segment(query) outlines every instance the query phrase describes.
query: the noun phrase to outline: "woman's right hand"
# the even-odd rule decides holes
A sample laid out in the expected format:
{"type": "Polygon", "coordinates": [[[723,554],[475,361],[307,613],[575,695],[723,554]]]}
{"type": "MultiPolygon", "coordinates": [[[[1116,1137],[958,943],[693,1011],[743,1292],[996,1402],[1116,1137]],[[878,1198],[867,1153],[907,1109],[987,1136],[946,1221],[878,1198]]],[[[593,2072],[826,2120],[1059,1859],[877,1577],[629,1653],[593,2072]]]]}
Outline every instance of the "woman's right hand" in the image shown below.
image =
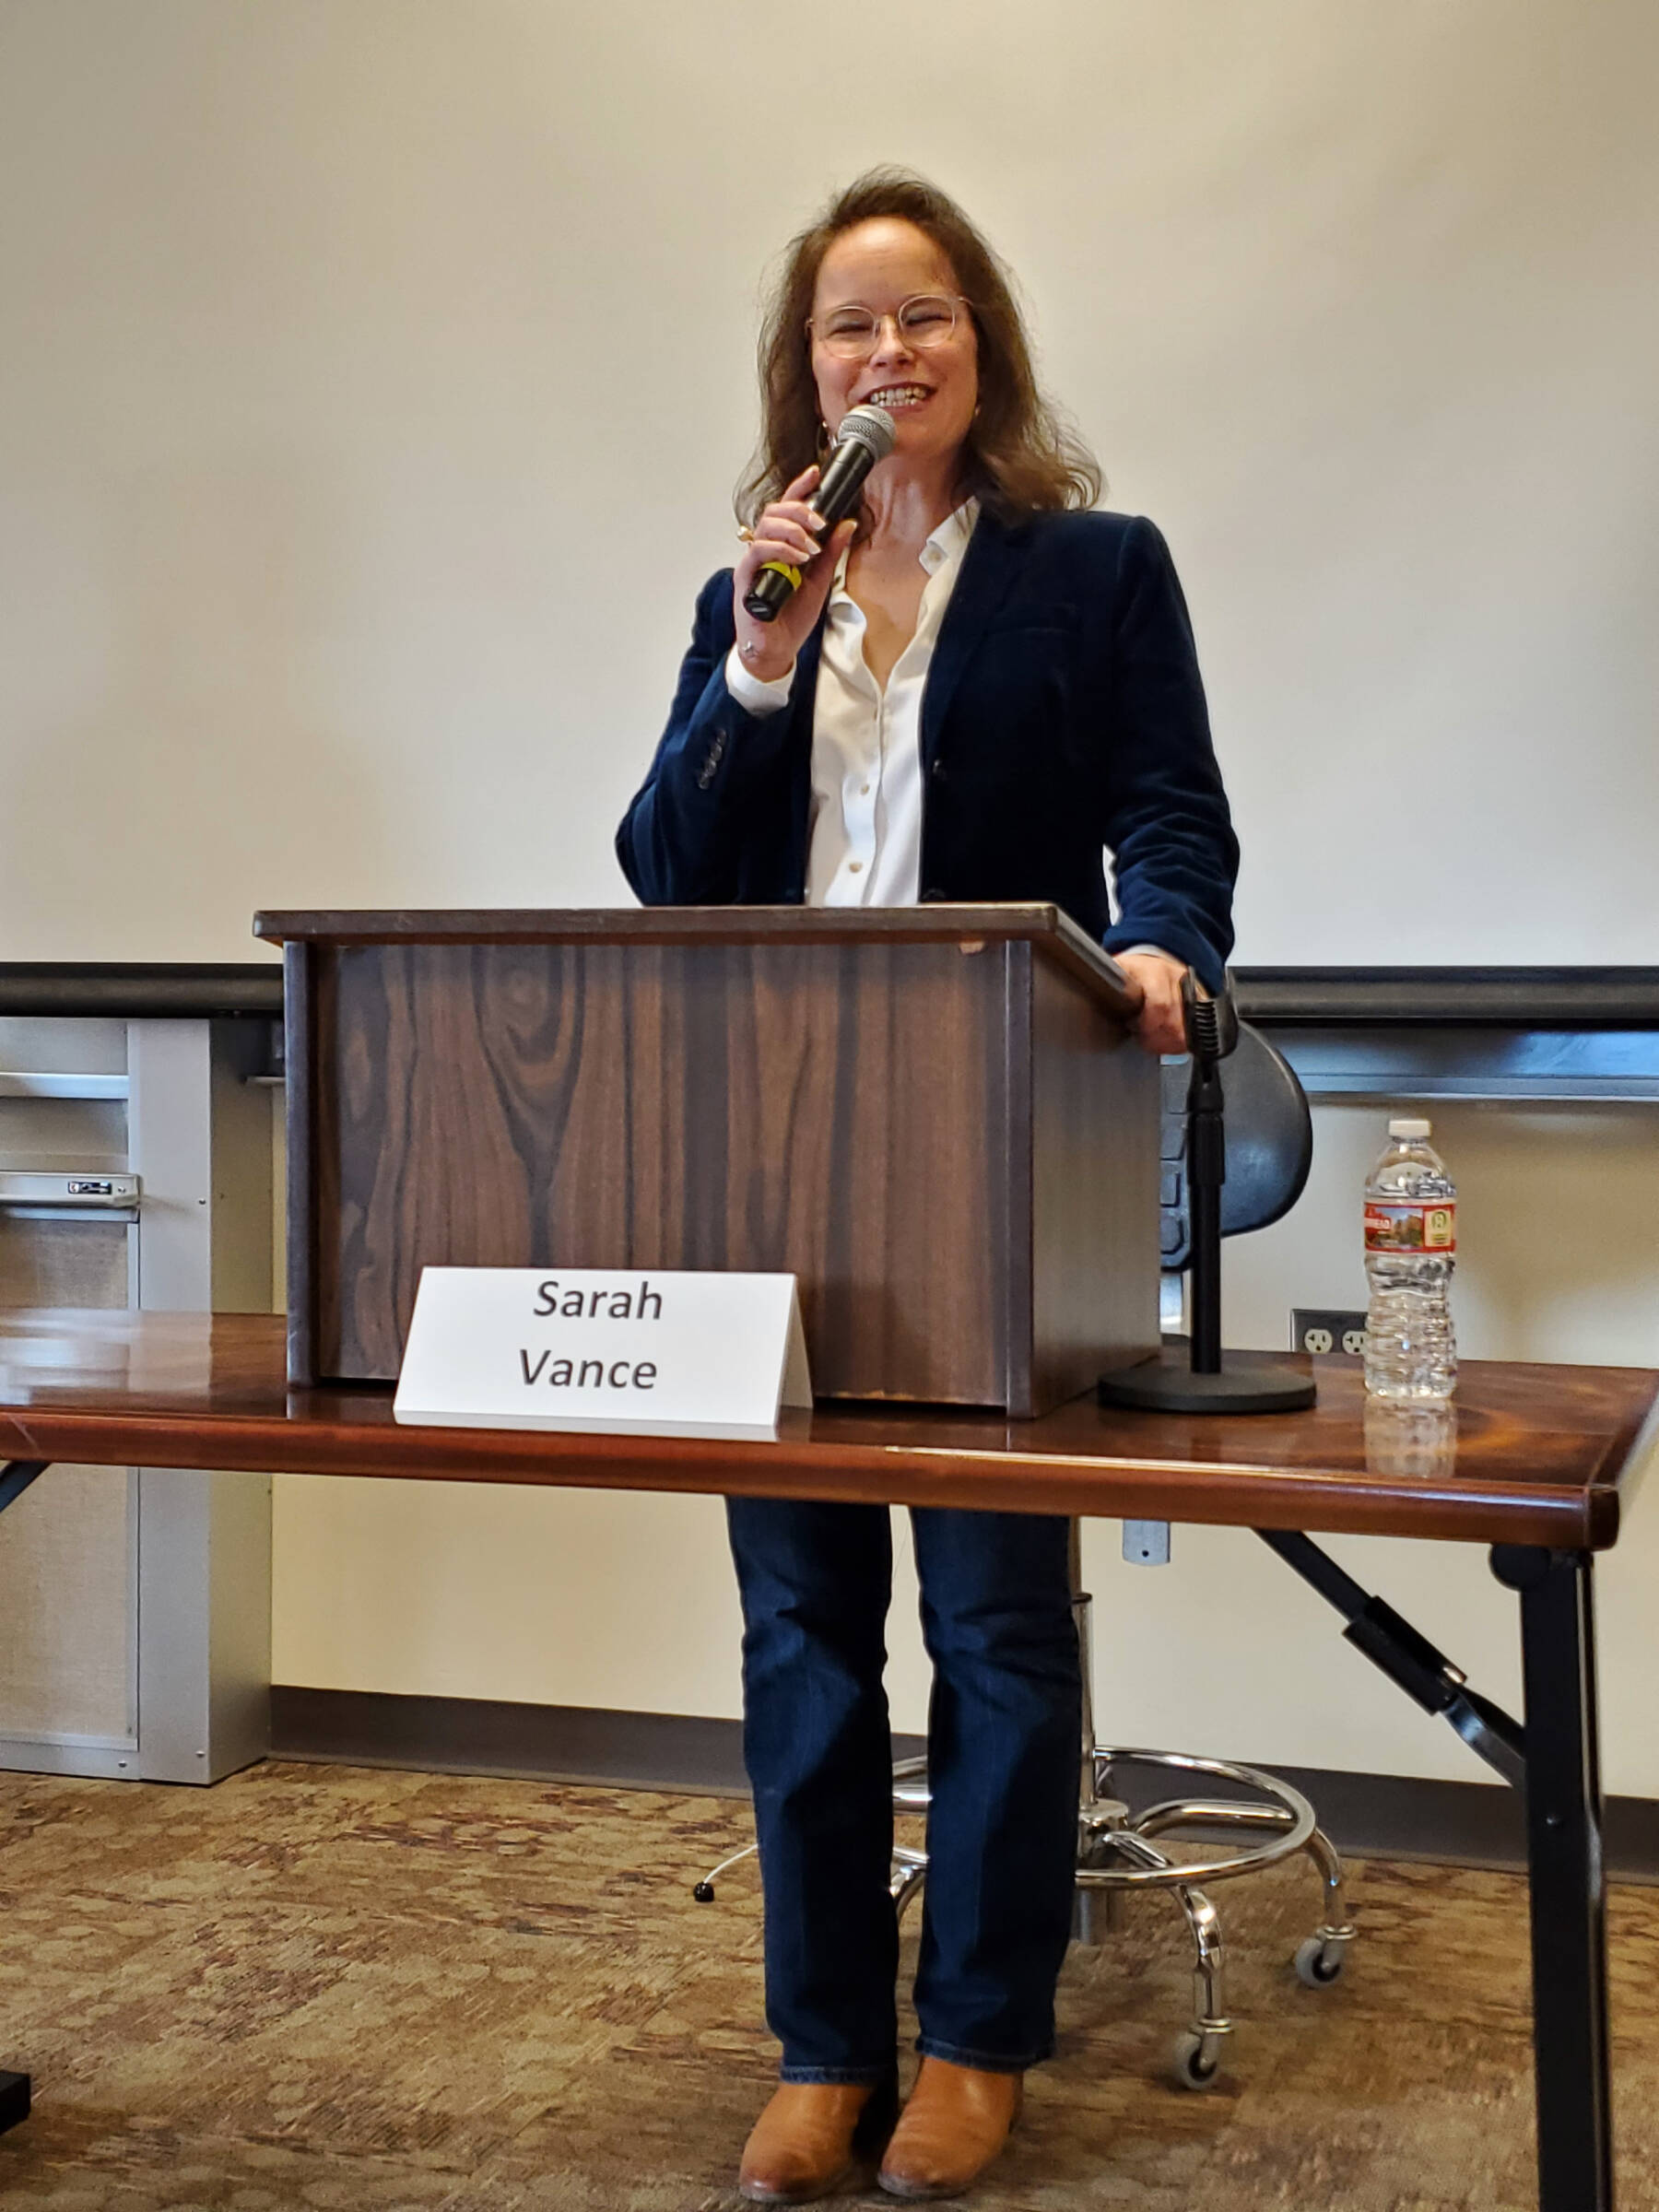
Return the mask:
{"type": "Polygon", "coordinates": [[[824,540],[822,521],[811,507],[810,496],[821,475],[816,465],[802,473],[786,488],[782,498],[767,505],[758,518],[752,540],[746,545],[735,570],[734,606],[736,646],[744,666],[762,681],[775,680],[788,674],[801,648],[816,626],[830,589],[841,555],[855,535],[856,522],[846,519],[824,540]],[[775,560],[800,570],[803,582],[771,623],[758,621],[745,611],[744,599],[763,567],[775,560]]]}

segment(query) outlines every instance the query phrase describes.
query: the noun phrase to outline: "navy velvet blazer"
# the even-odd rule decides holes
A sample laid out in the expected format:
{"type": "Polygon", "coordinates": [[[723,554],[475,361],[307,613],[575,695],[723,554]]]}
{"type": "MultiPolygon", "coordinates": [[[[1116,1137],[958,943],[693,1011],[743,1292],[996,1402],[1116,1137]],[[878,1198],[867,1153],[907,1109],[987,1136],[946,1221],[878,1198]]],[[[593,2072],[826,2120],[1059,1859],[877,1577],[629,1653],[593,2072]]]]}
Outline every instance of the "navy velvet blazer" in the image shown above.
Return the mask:
{"type": "MultiPolygon", "coordinates": [[[[1149,521],[1112,513],[1040,513],[1008,524],[981,513],[944,618],[926,682],[922,720],[924,811],[920,881],[923,900],[1055,902],[1111,951],[1153,943],[1190,962],[1214,990],[1232,943],[1230,907],[1238,851],[1214,754],[1187,608],[1164,541],[1149,521]],[[1109,905],[1102,847],[1112,853],[1117,913],[1109,905]]],[[[734,638],[731,571],[721,571],[703,589],[665,735],[616,841],[623,870],[643,904],[784,904],[803,901],[810,821],[810,755],[821,624],[800,654],[789,704],[771,716],[752,717],[726,690],[724,669],[734,638]]]]}

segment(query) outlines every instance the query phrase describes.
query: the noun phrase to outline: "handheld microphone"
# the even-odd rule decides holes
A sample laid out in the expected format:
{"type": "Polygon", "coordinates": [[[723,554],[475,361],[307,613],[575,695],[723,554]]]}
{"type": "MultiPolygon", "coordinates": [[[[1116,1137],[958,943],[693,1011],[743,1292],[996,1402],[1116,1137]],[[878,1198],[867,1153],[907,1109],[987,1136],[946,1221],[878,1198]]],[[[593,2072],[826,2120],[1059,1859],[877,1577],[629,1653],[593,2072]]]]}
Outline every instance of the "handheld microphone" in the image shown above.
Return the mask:
{"type": "MultiPolygon", "coordinates": [[[[828,532],[853,512],[865,481],[873,467],[890,453],[896,441],[896,427],[888,411],[867,403],[851,409],[842,418],[818,485],[808,503],[823,519],[828,532]]],[[[792,565],[773,560],[763,565],[744,600],[744,608],[756,621],[773,621],[802,583],[802,571],[792,565]]]]}

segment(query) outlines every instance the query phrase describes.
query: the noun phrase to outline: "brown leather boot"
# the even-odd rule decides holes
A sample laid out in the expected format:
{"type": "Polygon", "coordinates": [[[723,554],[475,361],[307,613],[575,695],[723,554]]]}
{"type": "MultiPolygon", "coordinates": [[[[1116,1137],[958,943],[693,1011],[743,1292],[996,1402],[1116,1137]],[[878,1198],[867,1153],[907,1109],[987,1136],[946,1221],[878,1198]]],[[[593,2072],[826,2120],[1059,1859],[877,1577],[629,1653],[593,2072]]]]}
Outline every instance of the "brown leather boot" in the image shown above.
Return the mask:
{"type": "Polygon", "coordinates": [[[806,2203],[829,2194],[861,2161],[875,2162],[892,2126],[897,2098],[892,2085],[794,2083],[781,2083],[750,2133],[742,2159],[738,2185],[741,2195],[753,2203],[781,2205],[806,2203]]]}
{"type": "Polygon", "coordinates": [[[878,2175],[880,2186],[888,2193],[910,2200],[953,2196],[967,2189],[1000,2151],[1019,2112],[1023,2098],[1023,2076],[967,2067],[924,2055],[912,2091],[891,2138],[878,2175]]]}

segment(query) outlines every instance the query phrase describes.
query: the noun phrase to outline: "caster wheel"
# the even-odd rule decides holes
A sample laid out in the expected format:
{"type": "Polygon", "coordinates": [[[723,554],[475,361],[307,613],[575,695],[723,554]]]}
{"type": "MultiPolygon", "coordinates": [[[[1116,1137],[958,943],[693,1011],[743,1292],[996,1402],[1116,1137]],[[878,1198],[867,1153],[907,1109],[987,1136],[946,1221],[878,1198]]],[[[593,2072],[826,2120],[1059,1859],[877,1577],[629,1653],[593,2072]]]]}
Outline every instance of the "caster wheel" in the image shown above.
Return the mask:
{"type": "Polygon", "coordinates": [[[1171,2054],[1172,2072],[1178,2086],[1190,2090],[1202,2091],[1212,2088],[1218,2076],[1220,2039],[1189,2030],[1177,2037],[1171,2054]]]}
{"type": "Polygon", "coordinates": [[[1295,1971],[1304,1985],[1315,1989],[1330,1986],[1341,1976],[1344,1964],[1344,1953],[1342,1947],[1329,1947],[1318,1936],[1306,1938],[1298,1947],[1293,1961],[1295,1971]]]}
{"type": "Polygon", "coordinates": [[[695,1885],[692,1892],[695,1901],[705,1904],[714,1901],[714,1890],[712,1885],[706,1881],[700,1881],[695,1885]]]}

